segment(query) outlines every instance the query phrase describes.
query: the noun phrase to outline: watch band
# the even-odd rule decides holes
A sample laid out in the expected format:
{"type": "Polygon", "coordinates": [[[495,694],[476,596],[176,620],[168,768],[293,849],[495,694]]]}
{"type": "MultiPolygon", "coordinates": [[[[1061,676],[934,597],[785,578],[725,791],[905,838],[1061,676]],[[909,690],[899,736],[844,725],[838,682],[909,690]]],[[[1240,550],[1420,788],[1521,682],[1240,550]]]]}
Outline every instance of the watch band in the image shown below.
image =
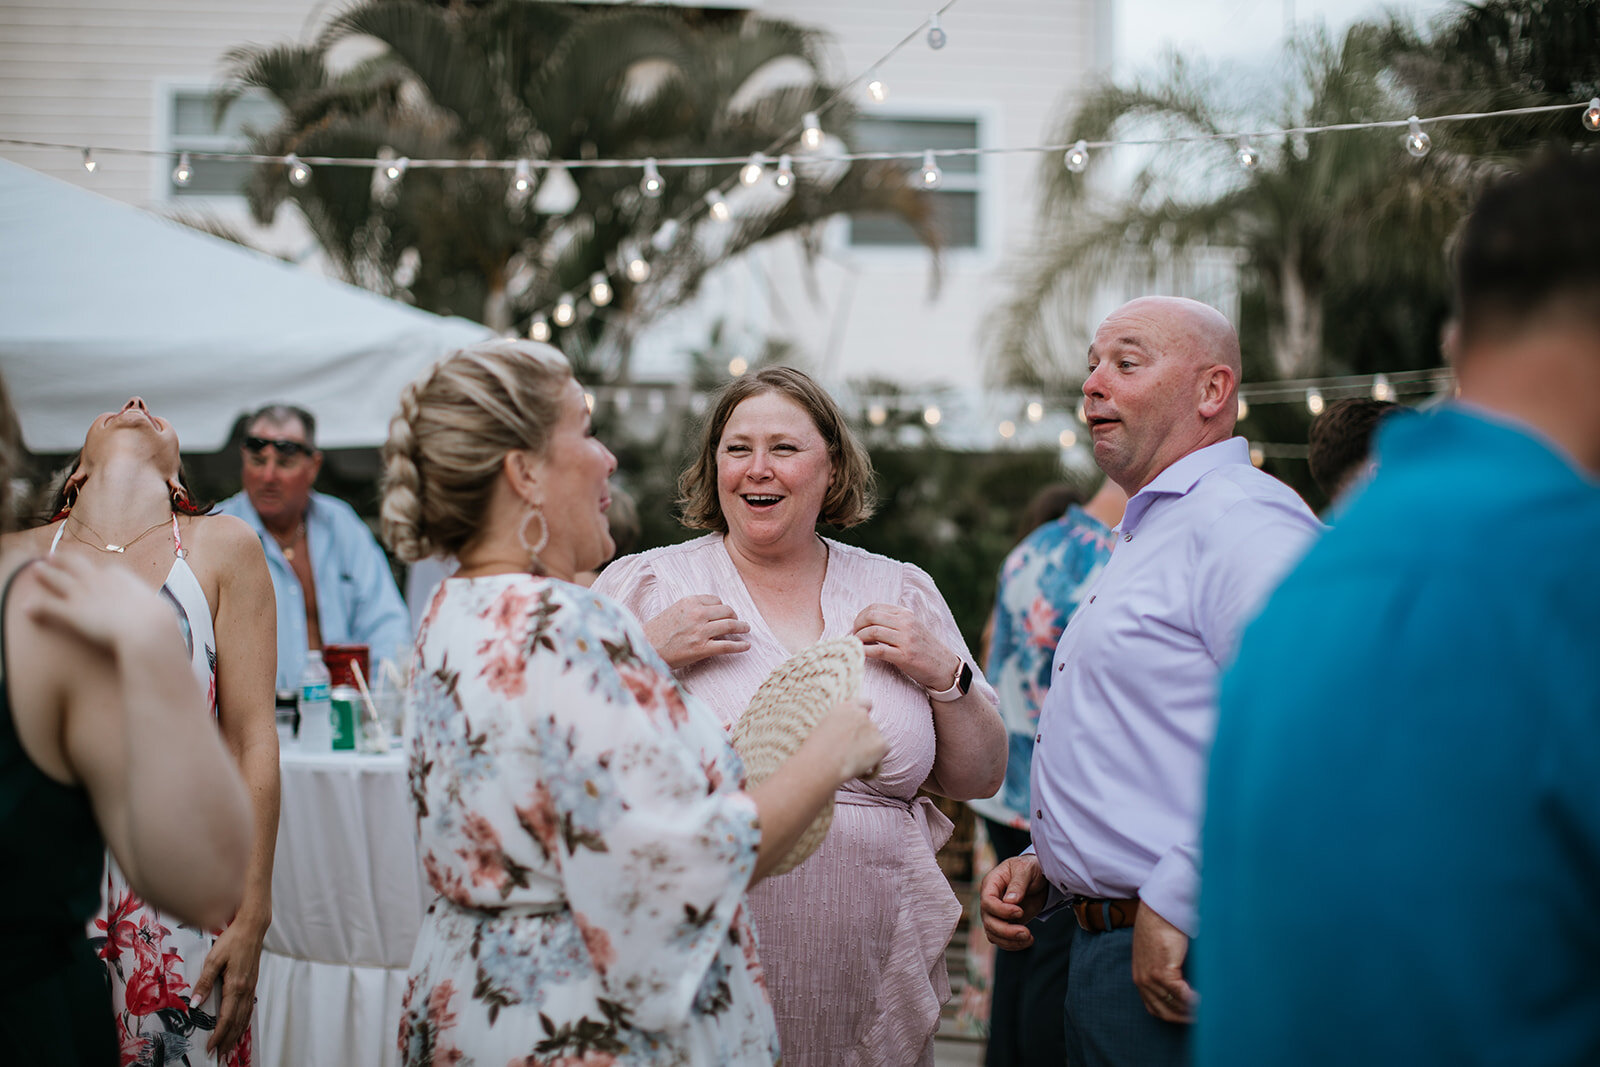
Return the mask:
{"type": "Polygon", "coordinates": [[[936,702],[952,702],[960,699],[969,692],[973,676],[971,666],[963,659],[955,673],[954,679],[949,687],[941,691],[926,690],[929,699],[936,702]]]}

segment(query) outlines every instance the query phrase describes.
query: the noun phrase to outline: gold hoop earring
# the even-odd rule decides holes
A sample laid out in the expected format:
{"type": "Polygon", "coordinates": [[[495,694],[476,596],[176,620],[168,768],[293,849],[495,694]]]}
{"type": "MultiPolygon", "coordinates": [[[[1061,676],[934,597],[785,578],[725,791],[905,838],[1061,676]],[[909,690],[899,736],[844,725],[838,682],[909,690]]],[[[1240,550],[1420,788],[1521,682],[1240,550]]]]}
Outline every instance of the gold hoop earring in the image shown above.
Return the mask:
{"type": "Polygon", "coordinates": [[[540,507],[536,505],[529,505],[526,518],[519,527],[518,536],[520,546],[528,554],[530,563],[538,564],[538,555],[547,546],[549,538],[549,527],[540,507]],[[530,545],[526,535],[527,525],[536,518],[540,523],[540,533],[537,543],[530,545]]]}

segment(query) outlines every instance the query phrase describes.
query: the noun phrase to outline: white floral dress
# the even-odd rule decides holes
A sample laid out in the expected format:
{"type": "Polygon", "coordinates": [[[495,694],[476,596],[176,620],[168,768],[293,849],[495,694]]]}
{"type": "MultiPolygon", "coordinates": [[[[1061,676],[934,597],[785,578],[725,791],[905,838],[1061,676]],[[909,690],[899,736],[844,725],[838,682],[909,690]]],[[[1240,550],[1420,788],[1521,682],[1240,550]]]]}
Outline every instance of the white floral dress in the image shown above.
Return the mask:
{"type": "Polygon", "coordinates": [[[438,897],[428,911],[411,966],[398,1041],[405,1063],[495,1067],[603,1067],[610,1065],[763,1065],[778,1063],[777,1035],[743,901],[759,842],[756,808],[741,788],[744,769],[713,714],[681,690],[630,614],[601,595],[566,583],[519,574],[443,581],[421,625],[413,663],[410,783],[425,870],[438,897]]]}

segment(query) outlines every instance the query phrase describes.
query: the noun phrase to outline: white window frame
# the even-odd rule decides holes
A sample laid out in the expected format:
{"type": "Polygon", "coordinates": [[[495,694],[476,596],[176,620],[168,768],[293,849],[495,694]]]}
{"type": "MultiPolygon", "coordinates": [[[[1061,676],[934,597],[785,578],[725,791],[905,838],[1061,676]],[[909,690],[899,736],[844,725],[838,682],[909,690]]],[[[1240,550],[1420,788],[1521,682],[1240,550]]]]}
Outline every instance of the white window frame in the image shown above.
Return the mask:
{"type": "MultiPolygon", "coordinates": [[[[221,134],[185,136],[183,145],[176,144],[173,117],[176,98],[181,94],[198,94],[213,96],[222,88],[217,83],[193,79],[157,80],[154,89],[152,130],[155,150],[164,154],[153,157],[150,175],[152,201],[208,208],[238,209],[246,204],[244,194],[175,195],[171,188],[171,173],[182,151],[200,152],[204,151],[227,152],[249,151],[248,145],[221,134]]],[[[195,163],[198,168],[207,162],[202,160],[195,163]]]]}
{"type": "MultiPolygon", "coordinates": [[[[977,193],[978,243],[973,246],[941,248],[940,253],[948,264],[959,266],[988,266],[998,261],[1002,243],[1000,229],[1004,222],[998,192],[1000,187],[999,170],[1004,156],[980,155],[975,175],[945,173],[943,188],[977,193]]],[[[932,100],[897,103],[892,96],[884,105],[863,105],[862,117],[884,120],[941,120],[976,123],[976,148],[985,149],[997,146],[1001,132],[1001,109],[997,104],[932,100]]],[[[927,256],[927,247],[919,243],[900,246],[851,244],[848,217],[836,217],[827,231],[827,239],[844,255],[871,263],[905,265],[907,260],[921,260],[927,256]]],[[[912,161],[913,174],[920,165],[912,161]]]]}

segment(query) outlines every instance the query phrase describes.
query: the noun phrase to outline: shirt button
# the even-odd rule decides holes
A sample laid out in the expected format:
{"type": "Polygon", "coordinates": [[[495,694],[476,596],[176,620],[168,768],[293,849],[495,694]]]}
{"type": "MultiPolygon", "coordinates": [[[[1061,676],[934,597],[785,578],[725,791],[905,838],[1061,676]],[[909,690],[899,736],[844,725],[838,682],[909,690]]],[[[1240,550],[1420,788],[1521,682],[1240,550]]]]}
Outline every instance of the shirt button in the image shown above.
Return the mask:
{"type": "Polygon", "coordinates": [[[1038,734],[1040,735],[1036,735],[1036,743],[1042,743],[1042,734],[1038,734]]]}
{"type": "Polygon", "coordinates": [[[1061,664],[1057,666],[1057,671],[1059,672],[1064,670],[1064,664],[1061,664]]]}
{"type": "Polygon", "coordinates": [[[1131,542],[1132,538],[1132,533],[1125,534],[1124,541],[1127,542],[1131,542]]]}
{"type": "Polygon", "coordinates": [[[1036,810],[1035,817],[1042,819],[1043,815],[1042,810],[1036,810]]]}

